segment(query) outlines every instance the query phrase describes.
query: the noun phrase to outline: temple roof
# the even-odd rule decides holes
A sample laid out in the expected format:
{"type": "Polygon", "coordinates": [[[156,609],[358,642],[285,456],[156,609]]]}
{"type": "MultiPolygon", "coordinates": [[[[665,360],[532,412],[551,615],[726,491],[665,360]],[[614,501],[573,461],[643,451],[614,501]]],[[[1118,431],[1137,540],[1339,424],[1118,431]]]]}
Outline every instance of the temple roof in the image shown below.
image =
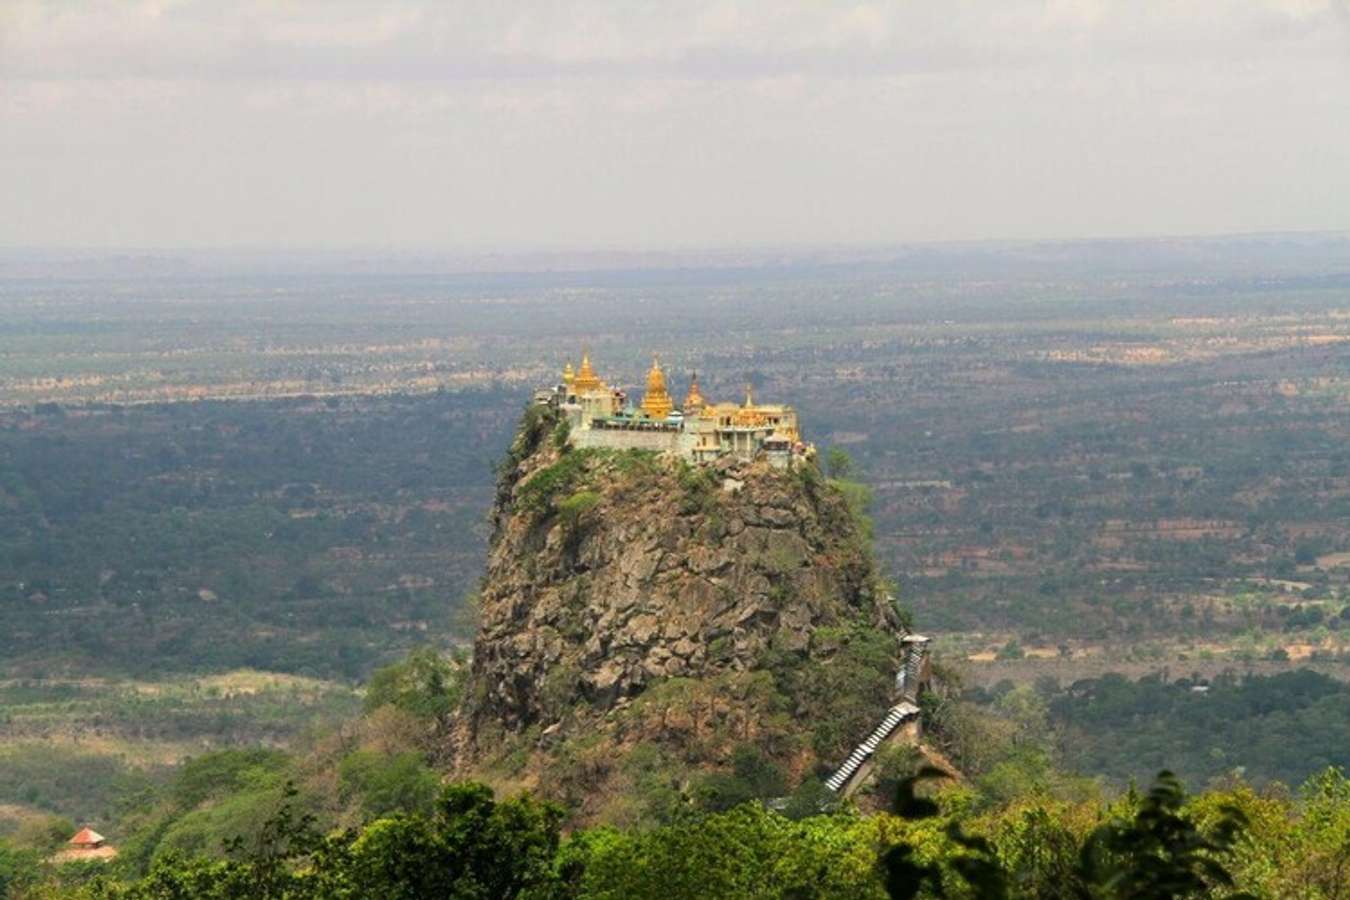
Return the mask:
{"type": "Polygon", "coordinates": [[[101,835],[86,826],[80,829],[68,842],[73,845],[96,845],[104,843],[107,840],[101,835]]]}

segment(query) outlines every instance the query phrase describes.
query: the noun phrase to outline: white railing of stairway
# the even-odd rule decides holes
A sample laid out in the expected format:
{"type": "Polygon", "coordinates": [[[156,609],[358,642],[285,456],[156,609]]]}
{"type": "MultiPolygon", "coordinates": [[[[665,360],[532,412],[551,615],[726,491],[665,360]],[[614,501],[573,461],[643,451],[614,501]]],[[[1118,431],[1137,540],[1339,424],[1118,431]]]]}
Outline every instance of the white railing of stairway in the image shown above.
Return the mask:
{"type": "Polygon", "coordinates": [[[921,635],[910,635],[901,640],[906,648],[906,655],[896,679],[897,694],[903,699],[889,710],[881,722],[852,752],[838,769],[825,781],[825,785],[834,792],[840,791],[887,737],[891,735],[900,724],[917,717],[921,711],[916,704],[928,648],[929,638],[921,635]]]}

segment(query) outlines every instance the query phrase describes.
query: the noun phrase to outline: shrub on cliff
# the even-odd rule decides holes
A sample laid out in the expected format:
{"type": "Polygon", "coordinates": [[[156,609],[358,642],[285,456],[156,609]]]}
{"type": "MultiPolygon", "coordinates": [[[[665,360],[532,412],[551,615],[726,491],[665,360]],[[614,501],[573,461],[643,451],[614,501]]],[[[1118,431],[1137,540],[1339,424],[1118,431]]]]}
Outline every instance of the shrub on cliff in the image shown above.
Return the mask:
{"type": "Polygon", "coordinates": [[[577,450],[563,456],[552,464],[536,472],[520,486],[515,497],[518,508],[539,517],[554,513],[557,498],[573,491],[585,472],[588,464],[600,452],[595,450],[577,450]]]}

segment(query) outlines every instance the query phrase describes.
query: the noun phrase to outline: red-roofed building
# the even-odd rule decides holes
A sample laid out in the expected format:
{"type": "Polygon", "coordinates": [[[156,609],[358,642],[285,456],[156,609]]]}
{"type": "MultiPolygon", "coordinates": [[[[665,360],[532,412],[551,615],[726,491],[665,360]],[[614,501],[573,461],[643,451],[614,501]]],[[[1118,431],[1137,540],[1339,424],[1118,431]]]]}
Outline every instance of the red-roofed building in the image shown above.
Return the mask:
{"type": "Polygon", "coordinates": [[[96,849],[102,846],[106,843],[106,839],[101,835],[86,826],[80,829],[68,842],[72,846],[79,849],[96,849]]]}
{"type": "Polygon", "coordinates": [[[86,826],[80,829],[68,842],[68,846],[50,859],[57,863],[94,860],[107,860],[116,857],[117,853],[116,849],[106,843],[106,839],[100,834],[86,826]]]}

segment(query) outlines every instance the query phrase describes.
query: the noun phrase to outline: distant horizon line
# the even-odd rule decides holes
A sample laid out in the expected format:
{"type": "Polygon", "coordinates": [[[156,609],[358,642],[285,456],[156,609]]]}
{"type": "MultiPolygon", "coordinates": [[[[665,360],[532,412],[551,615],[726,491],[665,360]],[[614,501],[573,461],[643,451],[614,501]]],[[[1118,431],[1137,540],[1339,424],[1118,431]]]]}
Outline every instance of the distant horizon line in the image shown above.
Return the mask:
{"type": "Polygon", "coordinates": [[[983,247],[1129,243],[1172,241],[1236,241],[1269,238],[1350,237],[1350,229],[1312,228],[1264,230],[1197,232],[1149,232],[1076,236],[936,238],[883,241],[831,242],[818,241],[673,244],[664,246],[585,244],[508,244],[479,246],[416,244],[223,244],[88,244],[0,243],[0,254],[102,254],[112,256],[135,254],[243,254],[267,256],[290,255],[362,255],[483,257],[506,256],[592,256],[601,255],[656,256],[665,255],[867,252],[872,253],[912,248],[983,247]]]}
{"type": "Polygon", "coordinates": [[[527,247],[481,249],[398,246],[275,247],[262,245],[78,247],[0,245],[0,280],[8,282],[61,279],[78,280],[119,277],[158,279],[240,277],[366,277],[528,279],[736,278],[787,274],[818,275],[852,269],[858,273],[890,271],[912,277],[1045,277],[1054,273],[1137,273],[1147,270],[1232,275],[1340,274],[1350,272],[1350,231],[1312,230],[1071,238],[943,240],[886,243],[717,245],[657,248],[621,247],[527,247]]]}

